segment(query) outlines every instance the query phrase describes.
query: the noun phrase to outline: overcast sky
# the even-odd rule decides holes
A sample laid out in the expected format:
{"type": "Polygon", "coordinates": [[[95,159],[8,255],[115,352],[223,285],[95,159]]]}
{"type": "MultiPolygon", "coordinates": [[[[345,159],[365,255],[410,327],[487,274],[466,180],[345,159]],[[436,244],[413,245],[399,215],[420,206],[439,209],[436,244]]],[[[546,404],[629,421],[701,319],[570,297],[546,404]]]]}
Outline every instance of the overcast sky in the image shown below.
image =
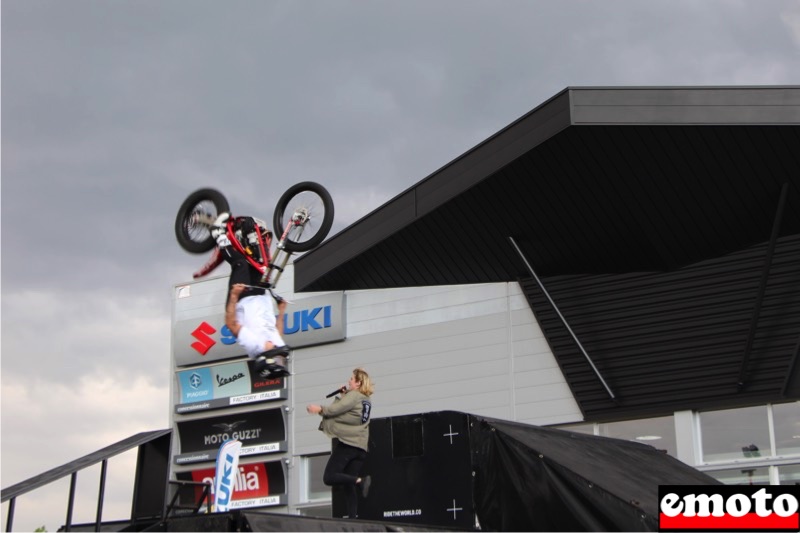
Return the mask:
{"type": "MultiPolygon", "coordinates": [[[[336,205],[335,233],[398,194],[566,87],[598,85],[800,85],[800,1],[772,1],[588,1],[431,1],[61,0],[2,0],[2,458],[1,483],[4,488],[139,432],[168,428],[171,287],[189,279],[202,260],[179,249],[172,230],[177,207],[191,191],[207,185],[224,191],[235,212],[271,219],[276,197],[292,183],[312,179],[329,187],[336,205]]],[[[15,521],[17,530],[45,525],[53,532],[64,520],[64,509],[25,516],[21,497],[15,521]]],[[[129,512],[130,500],[112,493],[106,508],[122,507],[117,519],[129,512]]]]}

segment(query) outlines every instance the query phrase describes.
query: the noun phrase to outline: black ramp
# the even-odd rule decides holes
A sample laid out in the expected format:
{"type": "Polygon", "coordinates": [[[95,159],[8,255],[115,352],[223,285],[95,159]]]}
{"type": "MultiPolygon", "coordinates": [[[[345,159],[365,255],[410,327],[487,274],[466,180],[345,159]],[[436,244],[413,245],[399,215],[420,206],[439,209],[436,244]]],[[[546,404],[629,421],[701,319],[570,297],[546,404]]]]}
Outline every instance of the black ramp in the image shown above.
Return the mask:
{"type": "MultiPolygon", "coordinates": [[[[239,510],[226,513],[215,513],[182,517],[172,517],[143,531],[193,531],[198,532],[207,531],[211,532],[238,531],[269,532],[292,532],[327,531],[331,532],[346,531],[447,531],[447,528],[437,528],[401,523],[393,523],[374,521],[333,519],[287,514],[239,510]]],[[[93,529],[85,528],[80,531],[88,531],[93,529]]]]}
{"type": "Polygon", "coordinates": [[[476,474],[474,495],[477,514],[483,529],[502,531],[656,531],[658,527],[658,485],[701,485],[720,484],[717,480],[648,445],[616,439],[594,436],[494,419],[472,416],[473,467],[476,474]]]}
{"type": "Polygon", "coordinates": [[[359,520],[330,519],[270,513],[245,512],[241,514],[246,524],[245,530],[267,532],[293,532],[326,531],[334,532],[343,531],[432,531],[436,530],[429,527],[401,524],[384,523],[359,520]]]}

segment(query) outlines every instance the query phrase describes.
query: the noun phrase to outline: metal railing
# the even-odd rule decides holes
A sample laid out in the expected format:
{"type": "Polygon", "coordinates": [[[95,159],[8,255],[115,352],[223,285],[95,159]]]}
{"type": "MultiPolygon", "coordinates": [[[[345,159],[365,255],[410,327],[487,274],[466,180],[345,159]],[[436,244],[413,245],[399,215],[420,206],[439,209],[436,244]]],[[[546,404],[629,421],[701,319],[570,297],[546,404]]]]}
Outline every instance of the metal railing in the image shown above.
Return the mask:
{"type": "MultiPolygon", "coordinates": [[[[6,531],[12,531],[17,498],[70,475],[70,481],[64,530],[71,531],[78,472],[101,463],[99,486],[95,519],[95,531],[100,531],[104,500],[108,459],[135,447],[139,447],[139,455],[137,463],[137,476],[131,520],[132,525],[136,523],[137,517],[136,499],[139,491],[147,491],[153,488],[140,486],[141,471],[153,466],[152,453],[144,451],[154,442],[163,437],[167,439],[158,442],[162,448],[166,448],[168,457],[172,429],[140,433],[93,453],[1,490],[0,502],[9,502],[6,524],[6,531]]],[[[163,518],[167,510],[166,506],[162,502],[160,514],[163,518]]],[[[167,482],[168,470],[163,477],[167,482]]]]}

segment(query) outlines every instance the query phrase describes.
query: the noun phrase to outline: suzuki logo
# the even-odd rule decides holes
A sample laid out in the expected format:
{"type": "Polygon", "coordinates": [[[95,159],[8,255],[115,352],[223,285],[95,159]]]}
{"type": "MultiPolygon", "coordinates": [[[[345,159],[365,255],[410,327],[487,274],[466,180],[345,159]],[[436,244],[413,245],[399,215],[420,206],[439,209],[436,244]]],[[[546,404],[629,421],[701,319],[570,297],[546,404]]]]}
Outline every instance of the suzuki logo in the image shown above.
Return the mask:
{"type": "Polygon", "coordinates": [[[304,332],[310,329],[321,329],[331,327],[332,318],[331,320],[332,309],[330,305],[323,307],[319,307],[308,310],[296,311],[292,313],[290,321],[288,313],[286,316],[286,321],[284,333],[288,335],[302,331],[304,332]],[[322,325],[318,320],[322,319],[322,325]],[[319,317],[320,312],[322,312],[322,316],[319,317]]]}
{"type": "Polygon", "coordinates": [[[197,339],[197,342],[192,343],[191,346],[202,355],[206,355],[209,350],[216,342],[209,335],[216,333],[216,329],[214,328],[206,322],[202,322],[199,327],[192,332],[192,336],[197,339]]]}
{"type": "MultiPolygon", "coordinates": [[[[211,348],[218,342],[210,336],[214,334],[218,331],[212,326],[204,321],[190,334],[198,340],[190,345],[202,355],[206,355],[211,348]]],[[[231,345],[236,343],[236,338],[227,326],[223,325],[220,330],[220,341],[225,345],[231,345]]]]}

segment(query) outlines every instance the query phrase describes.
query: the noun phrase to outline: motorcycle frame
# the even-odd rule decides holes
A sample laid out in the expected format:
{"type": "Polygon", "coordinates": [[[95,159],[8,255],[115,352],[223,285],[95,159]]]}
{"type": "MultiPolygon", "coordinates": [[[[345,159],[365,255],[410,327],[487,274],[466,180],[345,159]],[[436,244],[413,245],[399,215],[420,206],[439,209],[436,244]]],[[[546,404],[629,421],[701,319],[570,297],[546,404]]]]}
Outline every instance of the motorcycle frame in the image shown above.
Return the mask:
{"type": "Polygon", "coordinates": [[[275,262],[269,247],[260,231],[256,231],[260,255],[264,261],[258,262],[247,252],[237,237],[234,227],[238,218],[228,219],[226,226],[226,230],[229,240],[234,248],[243,255],[251,266],[262,273],[261,284],[268,288],[275,287],[293,252],[285,250],[285,242],[290,230],[294,226],[301,226],[305,221],[304,213],[294,213],[275,246],[275,262]],[[277,271],[273,280],[272,275],[277,271]]]}

